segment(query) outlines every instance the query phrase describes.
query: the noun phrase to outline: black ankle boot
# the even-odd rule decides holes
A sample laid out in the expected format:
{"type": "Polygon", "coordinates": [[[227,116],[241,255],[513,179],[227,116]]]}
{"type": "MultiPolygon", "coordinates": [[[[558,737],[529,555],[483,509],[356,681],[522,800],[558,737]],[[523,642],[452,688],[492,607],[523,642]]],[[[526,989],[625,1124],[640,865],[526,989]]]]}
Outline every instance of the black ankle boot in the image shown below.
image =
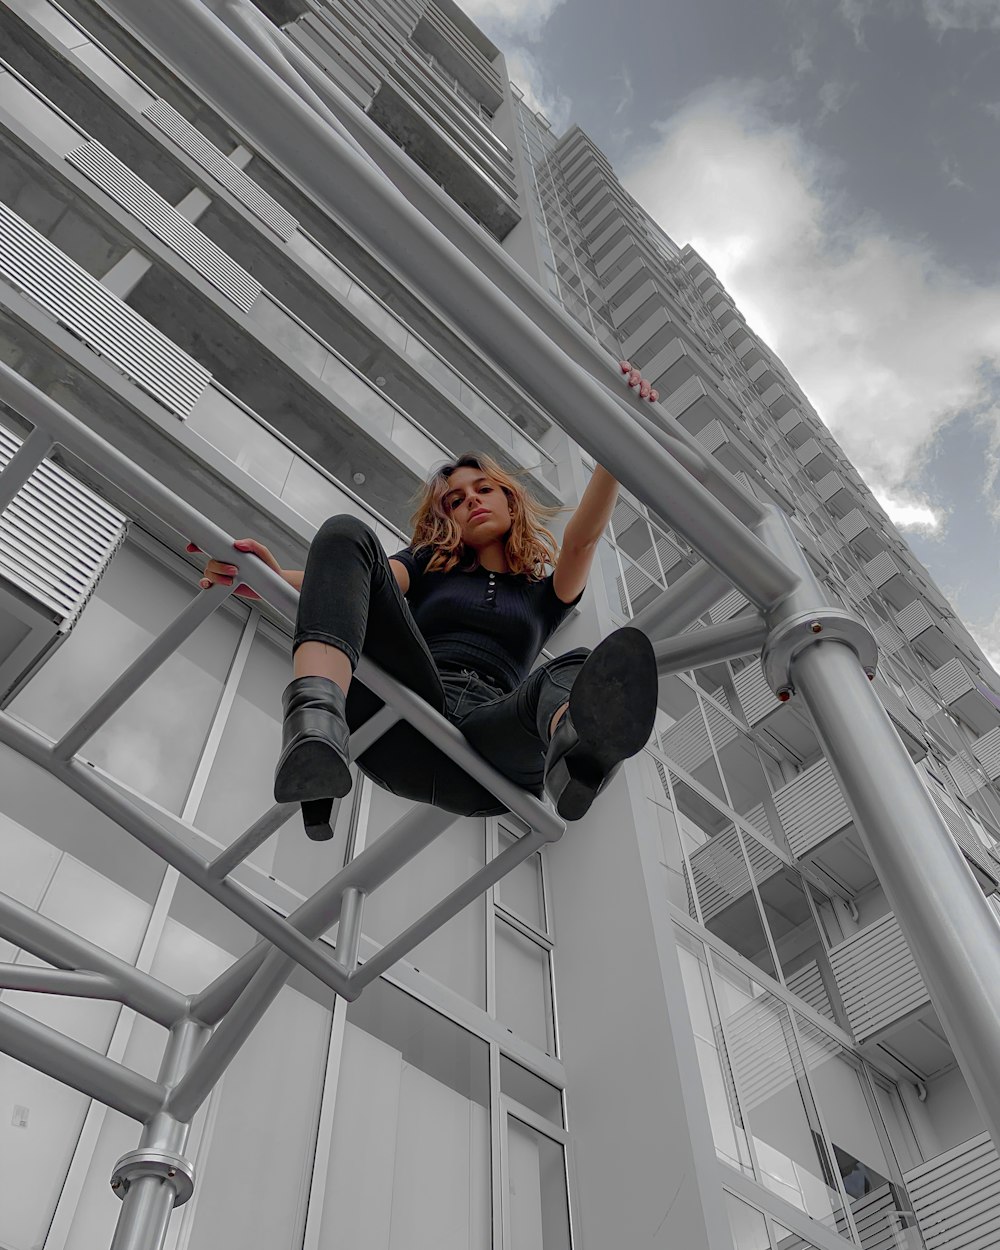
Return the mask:
{"type": "Polygon", "coordinates": [[[333,836],[329,821],[333,799],[346,796],[352,785],[349,769],[349,731],[345,717],[345,694],[334,681],[321,677],[304,677],[293,680],[282,695],[283,712],[282,749],[275,774],[274,791],[275,802],[301,802],[307,835],[314,840],[324,840],[333,836]]]}
{"type": "Polygon", "coordinates": [[[627,626],[608,636],[587,658],[572,686],[568,708],[550,738],[545,767],[545,787],[559,814],[566,820],[577,820],[586,814],[597,795],[608,785],[624,760],[638,753],[649,739],[655,717],[657,694],[657,676],[653,647],[643,632],[627,626]]]}

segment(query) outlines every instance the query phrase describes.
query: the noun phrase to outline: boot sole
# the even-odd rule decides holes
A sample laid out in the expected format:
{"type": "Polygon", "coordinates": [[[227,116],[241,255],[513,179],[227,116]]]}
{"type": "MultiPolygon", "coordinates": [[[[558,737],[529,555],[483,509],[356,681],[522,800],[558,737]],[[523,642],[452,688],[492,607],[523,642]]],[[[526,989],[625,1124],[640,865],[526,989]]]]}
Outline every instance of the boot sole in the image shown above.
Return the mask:
{"type": "Polygon", "coordinates": [[[574,683],[569,700],[569,712],[579,740],[550,770],[549,787],[557,792],[556,810],[563,819],[576,820],[586,814],[611,771],[622,761],[638,753],[648,740],[654,724],[657,699],[657,672],[652,644],[643,632],[626,626],[605,639],[589,656],[574,683]]]}
{"type": "Polygon", "coordinates": [[[317,738],[307,738],[298,742],[279,760],[274,779],[274,797],[276,802],[285,803],[293,802],[304,803],[316,800],[342,798],[350,792],[352,780],[348,766],[341,756],[327,741],[317,738]]]}

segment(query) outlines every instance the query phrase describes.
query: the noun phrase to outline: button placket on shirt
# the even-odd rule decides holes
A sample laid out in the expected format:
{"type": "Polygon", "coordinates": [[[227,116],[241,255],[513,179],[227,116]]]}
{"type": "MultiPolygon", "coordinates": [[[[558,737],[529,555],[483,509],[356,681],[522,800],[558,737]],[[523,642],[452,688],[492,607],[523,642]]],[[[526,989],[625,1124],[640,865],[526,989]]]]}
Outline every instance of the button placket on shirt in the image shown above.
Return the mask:
{"type": "Polygon", "coordinates": [[[496,584],[496,573],[490,572],[488,576],[488,580],[485,598],[486,605],[495,606],[496,584]]]}

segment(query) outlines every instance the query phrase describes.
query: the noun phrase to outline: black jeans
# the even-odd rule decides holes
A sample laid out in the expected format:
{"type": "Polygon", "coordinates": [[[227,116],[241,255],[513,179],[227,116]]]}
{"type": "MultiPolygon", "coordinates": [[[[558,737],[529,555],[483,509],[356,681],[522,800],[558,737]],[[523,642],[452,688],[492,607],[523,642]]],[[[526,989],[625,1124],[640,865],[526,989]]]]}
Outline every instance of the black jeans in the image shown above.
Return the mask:
{"type": "MultiPolygon", "coordinates": [[[[548,726],[555,711],[567,700],[574,680],[589,652],[579,648],[534,669],[520,686],[508,694],[486,678],[467,670],[439,671],[403,597],[377,537],[365,523],[347,514],[326,520],[310,545],[300,598],[294,648],[307,641],[325,642],[345,652],[354,668],[362,653],[459,726],[471,746],[500,772],[527,791],[541,794],[548,726]]],[[[400,721],[357,760],[360,769],[383,787],[399,796],[425,802],[465,815],[499,814],[505,807],[411,727],[400,721]]],[[[352,732],[382,708],[383,702],[355,678],[347,697],[347,719],[352,732]]]]}

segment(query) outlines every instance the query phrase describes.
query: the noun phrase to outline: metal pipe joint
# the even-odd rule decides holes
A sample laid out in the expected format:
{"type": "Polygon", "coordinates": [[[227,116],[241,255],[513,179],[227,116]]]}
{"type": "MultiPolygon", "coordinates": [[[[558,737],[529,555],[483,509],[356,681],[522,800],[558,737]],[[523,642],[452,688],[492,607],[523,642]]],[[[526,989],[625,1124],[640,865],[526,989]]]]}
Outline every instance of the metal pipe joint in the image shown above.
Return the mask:
{"type": "Polygon", "coordinates": [[[140,1148],[124,1155],[115,1165],[110,1182],[112,1190],[120,1199],[124,1199],[132,1185],[144,1177],[155,1177],[174,1190],[173,1207],[181,1206],[191,1198],[194,1192],[195,1176],[193,1164],[183,1156],[162,1150],[140,1148]]]}
{"type": "Polygon", "coordinates": [[[873,634],[863,620],[846,610],[824,606],[820,610],[796,613],[772,627],[763,644],[761,662],[766,682],[781,702],[787,701],[793,695],[792,665],[805,648],[824,642],[836,642],[847,646],[856,656],[869,680],[875,677],[878,649],[873,634]]]}

